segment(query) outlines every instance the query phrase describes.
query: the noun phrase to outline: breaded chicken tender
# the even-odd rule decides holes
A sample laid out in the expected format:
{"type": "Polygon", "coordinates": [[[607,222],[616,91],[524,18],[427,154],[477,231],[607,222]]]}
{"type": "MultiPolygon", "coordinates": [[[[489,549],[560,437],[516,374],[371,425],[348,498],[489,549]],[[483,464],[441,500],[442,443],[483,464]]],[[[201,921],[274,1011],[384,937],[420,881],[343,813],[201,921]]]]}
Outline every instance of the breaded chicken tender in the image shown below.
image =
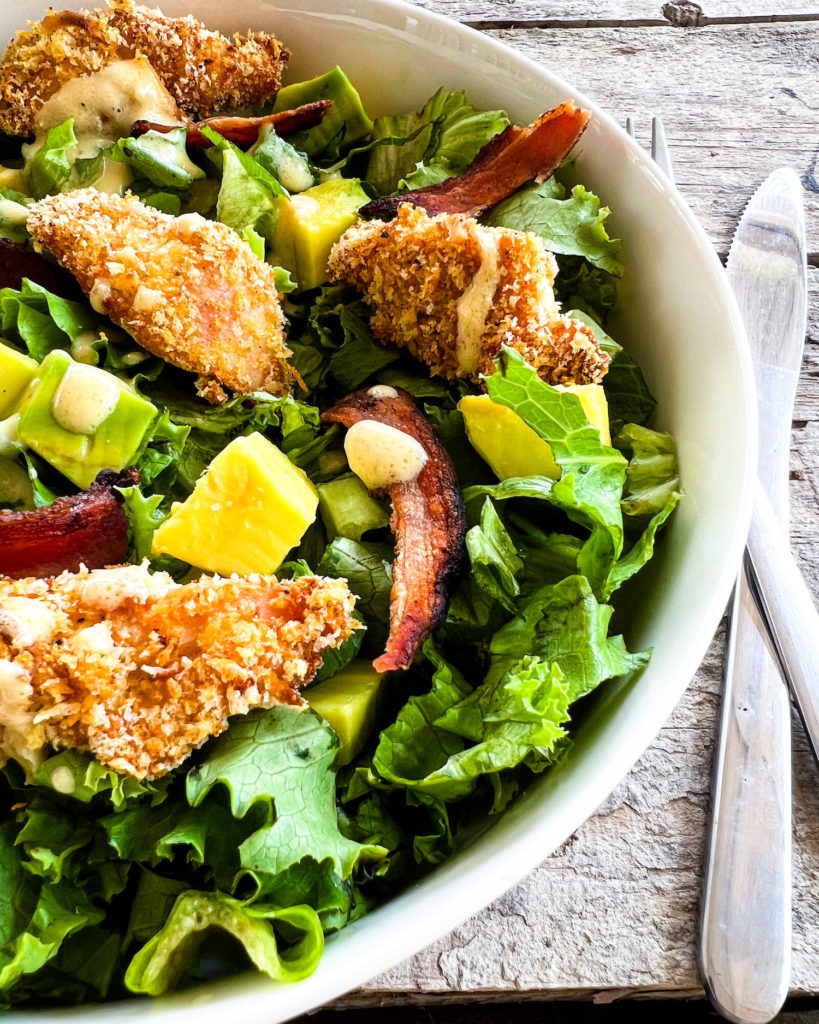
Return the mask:
{"type": "Polygon", "coordinates": [[[36,113],[67,81],[97,72],[111,63],[144,55],[183,111],[203,117],[240,109],[262,101],[279,88],[281,73],[289,55],[275,36],[254,32],[229,38],[208,30],[192,17],[168,18],[159,11],[135,4],[132,0],[110,0],[107,9],[76,12],[50,10],[42,21],[17,34],[6,49],[0,68],[0,129],[12,135],[34,135],[36,113]]]}
{"type": "Polygon", "coordinates": [[[197,747],[226,728],[228,717],[275,704],[303,705],[298,689],[313,678],[326,651],[339,646],[358,626],[352,615],[354,600],[345,581],[308,576],[290,582],[253,575],[245,579],[208,577],[180,586],[165,573],[149,573],[144,564],[62,574],[52,579],[0,580],[0,748],[29,768],[35,767],[44,745],[86,750],[115,771],[138,779],[159,777],[177,766],[197,747]]]}
{"type": "Polygon", "coordinates": [[[283,332],[284,324],[272,267],[257,258],[232,229],[192,213],[177,218],[148,207],[135,197],[111,195],[89,188],[47,197],[29,208],[27,226],[38,252],[48,252],[75,277],[96,311],[107,315],[132,336],[139,345],[176,366],[198,373],[198,392],[213,402],[225,400],[225,389],[242,394],[262,389],[278,396],[288,392],[292,376],[283,332]]]}
{"type": "Polygon", "coordinates": [[[404,203],[392,222],[359,222],[344,233],[331,252],[328,264],[329,280],[358,287],[373,310],[370,324],[377,339],[404,347],[438,374],[447,377],[473,377],[490,372],[503,343],[517,350],[547,383],[556,384],[599,382],[608,369],[609,357],[602,351],[588,327],[561,314],[552,290],[558,264],[535,234],[480,225],[476,220],[459,214],[443,214],[430,218],[425,211],[404,203]]]}

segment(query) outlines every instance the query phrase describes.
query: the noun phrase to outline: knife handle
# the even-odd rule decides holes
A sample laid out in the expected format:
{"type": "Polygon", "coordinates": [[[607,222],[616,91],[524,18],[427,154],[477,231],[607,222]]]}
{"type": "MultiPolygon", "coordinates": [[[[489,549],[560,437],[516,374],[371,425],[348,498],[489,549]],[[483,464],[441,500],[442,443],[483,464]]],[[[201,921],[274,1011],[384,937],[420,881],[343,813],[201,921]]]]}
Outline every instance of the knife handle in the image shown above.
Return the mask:
{"type": "Polygon", "coordinates": [[[793,556],[787,539],[763,489],[758,484],[747,545],[747,552],[756,597],[770,629],[779,657],[792,690],[815,755],[819,758],[819,614],[793,556]]]}
{"type": "Polygon", "coordinates": [[[700,955],[702,975],[710,997],[722,1015],[733,1021],[760,1024],[773,1018],[782,1006],[789,988],[791,947],[791,764],[790,701],[776,657],[766,638],[765,629],[743,569],[735,590],[725,676],[724,697],[713,793],[713,805],[702,913],[700,955]]]}

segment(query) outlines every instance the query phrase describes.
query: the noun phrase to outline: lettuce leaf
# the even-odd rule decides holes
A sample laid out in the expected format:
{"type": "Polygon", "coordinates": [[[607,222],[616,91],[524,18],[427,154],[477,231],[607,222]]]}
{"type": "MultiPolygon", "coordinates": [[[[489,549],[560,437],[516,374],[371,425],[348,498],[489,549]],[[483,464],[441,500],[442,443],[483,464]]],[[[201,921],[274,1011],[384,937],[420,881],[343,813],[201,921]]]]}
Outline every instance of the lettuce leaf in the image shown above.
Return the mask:
{"type": "Polygon", "coordinates": [[[321,923],[315,911],[307,906],[283,908],[262,904],[248,904],[221,893],[186,891],[178,896],[165,924],[134,956],[125,974],[125,986],[133,992],[157,996],[171,989],[180,978],[186,963],[201,942],[207,930],[217,928],[240,942],[255,967],[276,981],[299,981],[315,971],[323,949],[324,941],[321,923]],[[280,950],[273,922],[279,922],[295,940],[285,950],[280,950]]]}
{"type": "Polygon", "coordinates": [[[628,423],[615,438],[615,445],[629,457],[626,473],[626,492],[621,503],[625,515],[645,521],[664,509],[675,495],[679,498],[680,482],[675,442],[670,434],[654,431],[635,423],[628,423]]]}
{"type": "Polygon", "coordinates": [[[516,351],[503,347],[495,372],[486,379],[487,390],[492,400],[511,408],[551,446],[555,460],[562,473],[560,480],[555,481],[542,477],[510,478],[498,484],[473,486],[464,491],[467,502],[483,494],[499,500],[517,497],[540,498],[561,509],[575,522],[587,528],[591,533],[578,556],[578,569],[589,578],[596,592],[604,596],[610,568],[623,551],[624,531],[620,502],[626,475],[626,461],[617,450],[602,444],[598,431],[591,426],[576,395],[546,386],[516,351]]]}
{"type": "Polygon", "coordinates": [[[250,228],[269,243],[273,237],[277,216],[277,196],[282,193],[274,191],[266,181],[248,172],[247,164],[242,162],[232,149],[226,149],[222,155],[222,179],[217,201],[216,216],[218,220],[232,228],[241,235],[250,228]]]}
{"type": "Polygon", "coordinates": [[[639,365],[617,342],[613,340],[593,318],[581,310],[571,309],[566,315],[587,325],[592,331],[601,347],[611,358],[609,369],[602,381],[608,403],[610,424],[612,435],[617,434],[626,423],[645,424],[651,417],[657,404],[649,390],[639,365]]]}
{"type": "Polygon", "coordinates": [[[60,191],[71,175],[71,164],[67,152],[78,144],[73,129],[73,118],[69,118],[61,124],[48,129],[45,141],[27,163],[23,172],[28,193],[37,200],[60,191]]]}
{"type": "Polygon", "coordinates": [[[317,567],[320,574],[346,579],[351,590],[358,598],[356,606],[368,626],[367,643],[369,649],[383,648],[388,630],[392,576],[393,549],[390,545],[371,542],[358,542],[342,537],[336,537],[327,547],[317,567]]]}
{"type": "Polygon", "coordinates": [[[565,188],[552,178],[543,184],[527,184],[492,209],[484,219],[487,224],[534,232],[542,238],[547,248],[553,253],[580,256],[587,260],[595,267],[617,277],[621,277],[624,269],[620,260],[621,240],[609,238],[604,224],[610,213],[609,207],[601,207],[599,198],[586,190],[583,185],[575,185],[570,198],[565,198],[565,188]]]}
{"type": "Polygon", "coordinates": [[[472,692],[461,674],[443,659],[428,640],[423,652],[436,665],[430,692],[410,699],[399,713],[395,723],[383,730],[373,760],[374,781],[383,780],[391,785],[446,802],[461,800],[474,790],[479,778],[513,768],[524,762],[545,766],[565,733],[562,726],[567,719],[568,697],[559,667],[551,667],[538,658],[527,658],[513,671],[507,672],[499,685],[485,685],[472,692]],[[468,747],[463,739],[474,741],[468,747]]]}
{"type": "Polygon", "coordinates": [[[328,861],[343,880],[349,877],[360,860],[378,859],[383,853],[378,847],[364,846],[346,838],[339,832],[335,800],[335,775],[333,764],[338,745],[337,737],[320,716],[309,710],[278,705],[266,711],[254,712],[233,721],[228,732],[214,741],[205,760],[186,777],[187,798],[193,807],[198,806],[217,784],[226,787],[231,811],[235,818],[244,818],[255,804],[262,803],[273,820],[249,836],[238,848],[243,869],[275,877],[307,857],[318,863],[328,861]]]}
{"type": "Polygon", "coordinates": [[[189,159],[186,148],[187,129],[180,128],[167,134],[152,130],[138,137],[127,137],[119,139],[107,153],[110,158],[133,168],[137,177],[143,177],[159,188],[186,189],[196,179],[204,178],[206,173],[189,159]]]}
{"type": "Polygon", "coordinates": [[[95,329],[100,321],[96,314],[85,304],[62,298],[28,279],[24,279],[19,291],[9,288],[0,289],[0,310],[3,336],[23,346],[31,357],[40,362],[51,351],[57,348],[71,349],[71,345],[79,336],[95,329]]]}
{"type": "Polygon", "coordinates": [[[523,567],[523,563],[510,536],[500,519],[491,500],[487,497],[481,511],[480,524],[473,527],[466,533],[466,546],[474,579],[486,592],[510,612],[515,612],[514,600],[519,594],[521,589],[515,577],[523,567]]]}
{"type": "Polygon", "coordinates": [[[460,173],[468,167],[482,147],[510,123],[505,111],[481,111],[469,104],[463,91],[454,92],[441,87],[419,112],[377,118],[374,124],[373,139],[404,138],[402,143],[372,147],[365,177],[382,195],[396,191],[402,179],[415,179],[409,187],[418,187],[416,182],[420,180],[425,184],[460,173]]]}
{"type": "Polygon", "coordinates": [[[150,795],[161,799],[164,786],[146,782],[139,782],[103,766],[87,753],[71,749],[66,749],[46,759],[32,776],[31,782],[86,804],[90,803],[98,794],[105,794],[114,808],[119,811],[133,798],[150,795]]]}

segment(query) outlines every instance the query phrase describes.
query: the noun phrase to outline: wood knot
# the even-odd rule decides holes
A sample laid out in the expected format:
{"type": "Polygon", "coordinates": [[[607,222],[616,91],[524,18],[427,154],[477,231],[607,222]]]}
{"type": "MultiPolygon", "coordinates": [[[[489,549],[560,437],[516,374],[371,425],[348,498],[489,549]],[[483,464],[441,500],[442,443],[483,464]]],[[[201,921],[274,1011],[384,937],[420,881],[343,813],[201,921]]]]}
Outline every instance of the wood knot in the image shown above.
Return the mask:
{"type": "Polygon", "coordinates": [[[662,5],[661,12],[664,18],[674,27],[696,27],[705,23],[702,7],[691,0],[672,0],[662,5]]]}

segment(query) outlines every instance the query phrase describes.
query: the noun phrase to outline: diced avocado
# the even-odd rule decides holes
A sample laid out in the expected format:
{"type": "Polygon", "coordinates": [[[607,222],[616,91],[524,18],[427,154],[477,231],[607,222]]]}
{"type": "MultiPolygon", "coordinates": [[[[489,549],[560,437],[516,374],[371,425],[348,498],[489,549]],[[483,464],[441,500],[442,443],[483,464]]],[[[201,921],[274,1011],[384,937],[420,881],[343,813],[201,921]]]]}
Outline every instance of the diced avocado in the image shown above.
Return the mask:
{"type": "Polygon", "coordinates": [[[362,748],[375,726],[384,675],[376,672],[370,662],[358,659],[351,662],[331,678],[305,691],[304,695],[311,708],[324,718],[338,736],[341,744],[337,762],[342,766],[350,763],[362,748]]]}
{"type": "MultiPolygon", "coordinates": [[[[496,403],[487,395],[462,397],[458,407],[464,416],[466,432],[471,444],[501,480],[518,476],[539,475],[559,480],[561,473],[553,457],[551,447],[509,407],[496,403]]],[[[568,386],[564,389],[577,395],[592,426],[598,429],[604,444],[610,444],[607,402],[602,386],[593,384],[568,386]]]]}
{"type": "Polygon", "coordinates": [[[15,510],[30,510],[34,508],[33,491],[28,474],[24,468],[12,458],[0,457],[0,508],[15,510]]]}
{"type": "Polygon", "coordinates": [[[111,373],[101,369],[76,362],[67,352],[58,349],[49,353],[40,365],[36,377],[20,404],[18,434],[19,442],[33,450],[79,487],[87,488],[102,469],[120,470],[132,463],[140,448],[146,433],[156,419],[157,409],[111,373]]]}
{"type": "Polygon", "coordinates": [[[353,474],[346,474],[326,483],[318,485],[319,503],[319,510],[330,540],[339,535],[359,542],[365,532],[387,526],[389,522],[389,515],[384,506],[370,496],[366,487],[360,479],[353,474]]]}
{"type": "Polygon", "coordinates": [[[257,432],[233,440],[214,458],[186,501],[173,506],[169,517],[153,534],[153,553],[171,555],[202,569],[224,575],[274,572],[316,518],[318,499],[316,491],[304,472],[293,464],[275,445],[257,432]]]}
{"type": "Polygon", "coordinates": [[[301,290],[316,287],[326,282],[326,267],[331,248],[346,229],[356,221],[358,209],[369,200],[356,179],[336,179],[324,182],[288,199],[283,197],[278,200],[278,217],[270,262],[291,272],[301,290]]]}
{"type": "Polygon", "coordinates": [[[262,127],[257,141],[248,152],[291,193],[301,193],[314,185],[315,179],[306,155],[297,150],[278,134],[271,125],[267,124],[262,127]]]}
{"type": "Polygon", "coordinates": [[[27,387],[37,373],[38,367],[36,361],[8,346],[0,341],[0,420],[12,414],[22,397],[27,387]]]}
{"type": "Polygon", "coordinates": [[[338,137],[341,146],[347,147],[370,134],[374,125],[364,110],[359,94],[340,67],[336,67],[330,71],[313,79],[290,85],[280,90],[276,98],[274,112],[290,110],[307,103],[325,99],[331,100],[332,104],[320,124],[300,133],[291,140],[296,147],[311,156],[317,155],[338,137]]]}

